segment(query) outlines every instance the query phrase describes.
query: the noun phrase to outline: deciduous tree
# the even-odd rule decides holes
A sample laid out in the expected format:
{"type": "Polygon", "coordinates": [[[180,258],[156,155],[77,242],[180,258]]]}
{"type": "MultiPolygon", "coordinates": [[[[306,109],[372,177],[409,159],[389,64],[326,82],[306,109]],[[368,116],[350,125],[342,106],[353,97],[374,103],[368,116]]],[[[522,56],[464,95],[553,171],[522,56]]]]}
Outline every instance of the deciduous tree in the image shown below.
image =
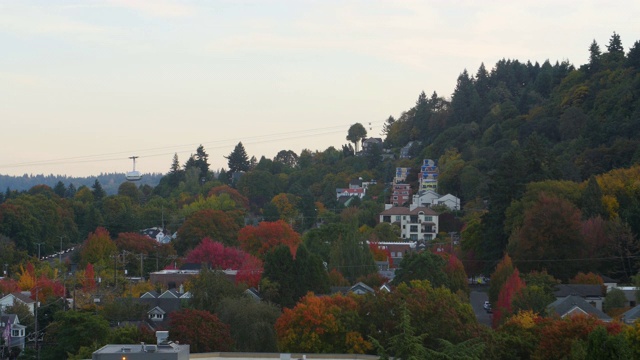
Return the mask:
{"type": "Polygon", "coordinates": [[[193,353],[228,351],[233,350],[233,342],[230,331],[229,326],[220,321],[216,315],[204,310],[188,309],[184,309],[171,313],[169,320],[169,327],[170,339],[186,344],[190,344],[190,351],[193,353]]]}
{"type": "Polygon", "coordinates": [[[284,309],[283,313],[276,322],[275,327],[278,338],[278,345],[281,350],[289,352],[334,353],[364,353],[372,348],[371,343],[365,339],[359,331],[359,318],[357,314],[358,306],[357,302],[351,297],[341,295],[325,296],[319,297],[309,292],[293,309],[284,309]]]}
{"type": "Polygon", "coordinates": [[[301,237],[290,225],[280,220],[275,222],[260,222],[257,226],[249,225],[241,229],[238,234],[238,240],[242,249],[247,252],[259,258],[263,258],[265,253],[279,245],[285,245],[289,247],[291,254],[295,254],[297,248],[301,241],[301,237]]]}
{"type": "Polygon", "coordinates": [[[229,215],[229,213],[218,210],[207,209],[198,211],[185,220],[185,221],[178,231],[178,238],[175,244],[176,250],[180,253],[184,253],[198,244],[205,238],[214,239],[226,245],[232,245],[236,244],[236,238],[240,225],[233,216],[229,215]]]}

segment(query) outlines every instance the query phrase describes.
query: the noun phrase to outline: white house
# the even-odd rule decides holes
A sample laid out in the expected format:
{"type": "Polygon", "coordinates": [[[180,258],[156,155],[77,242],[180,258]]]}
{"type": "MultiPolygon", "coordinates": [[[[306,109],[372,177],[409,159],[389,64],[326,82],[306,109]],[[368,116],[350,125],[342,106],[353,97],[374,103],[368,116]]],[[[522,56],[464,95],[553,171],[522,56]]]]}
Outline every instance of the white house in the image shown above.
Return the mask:
{"type": "Polygon", "coordinates": [[[444,205],[450,209],[453,210],[460,210],[460,199],[457,197],[451,194],[446,194],[432,201],[432,206],[435,205],[444,205]]]}
{"type": "Polygon", "coordinates": [[[0,311],[4,312],[7,307],[12,307],[17,302],[21,303],[27,306],[32,314],[34,314],[35,306],[36,302],[30,296],[30,292],[13,292],[15,293],[10,293],[1,298],[0,299],[0,311]]]}
{"type": "Polygon", "coordinates": [[[420,190],[417,194],[413,195],[412,202],[415,206],[430,207],[437,205],[443,205],[447,206],[450,210],[460,210],[460,199],[452,194],[447,194],[442,196],[436,192],[432,190],[420,190]]]}
{"type": "Polygon", "coordinates": [[[427,207],[419,207],[416,205],[412,205],[408,208],[395,206],[395,207],[386,206],[386,208],[379,216],[379,222],[396,223],[399,225],[401,232],[401,238],[409,241],[428,240],[435,238],[438,232],[438,214],[433,210],[427,207]]]}

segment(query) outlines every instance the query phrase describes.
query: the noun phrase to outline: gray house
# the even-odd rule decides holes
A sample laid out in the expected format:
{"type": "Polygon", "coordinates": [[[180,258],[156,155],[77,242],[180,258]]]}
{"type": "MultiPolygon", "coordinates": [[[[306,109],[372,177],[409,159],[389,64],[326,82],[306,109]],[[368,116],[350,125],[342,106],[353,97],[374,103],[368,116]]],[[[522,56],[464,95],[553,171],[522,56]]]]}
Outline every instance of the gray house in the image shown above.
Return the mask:
{"type": "Polygon", "coordinates": [[[594,316],[603,321],[608,322],[612,321],[612,318],[586,301],[582,296],[573,295],[568,296],[557,300],[547,306],[547,312],[552,315],[554,314],[564,318],[568,316],[583,315],[594,316]]]}

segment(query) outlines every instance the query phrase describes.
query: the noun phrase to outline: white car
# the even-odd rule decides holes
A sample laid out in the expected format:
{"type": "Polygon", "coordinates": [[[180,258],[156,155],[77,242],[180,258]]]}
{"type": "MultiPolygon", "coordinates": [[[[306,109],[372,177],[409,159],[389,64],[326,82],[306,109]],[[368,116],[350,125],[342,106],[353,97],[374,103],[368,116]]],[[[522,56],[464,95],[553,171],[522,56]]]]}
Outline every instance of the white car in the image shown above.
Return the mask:
{"type": "Polygon", "coordinates": [[[491,305],[489,301],[485,301],[483,307],[485,310],[489,310],[491,307],[491,305]]]}

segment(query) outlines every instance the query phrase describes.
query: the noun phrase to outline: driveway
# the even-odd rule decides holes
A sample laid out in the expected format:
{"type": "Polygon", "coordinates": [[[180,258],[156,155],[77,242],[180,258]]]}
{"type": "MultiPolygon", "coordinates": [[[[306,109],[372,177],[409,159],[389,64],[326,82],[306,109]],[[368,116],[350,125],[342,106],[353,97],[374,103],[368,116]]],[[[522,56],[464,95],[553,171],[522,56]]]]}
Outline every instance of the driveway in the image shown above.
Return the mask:
{"type": "Polygon", "coordinates": [[[492,314],[487,313],[483,306],[484,302],[488,300],[488,295],[486,291],[478,290],[471,289],[470,296],[470,301],[474,312],[479,323],[491,327],[492,323],[492,314]]]}

